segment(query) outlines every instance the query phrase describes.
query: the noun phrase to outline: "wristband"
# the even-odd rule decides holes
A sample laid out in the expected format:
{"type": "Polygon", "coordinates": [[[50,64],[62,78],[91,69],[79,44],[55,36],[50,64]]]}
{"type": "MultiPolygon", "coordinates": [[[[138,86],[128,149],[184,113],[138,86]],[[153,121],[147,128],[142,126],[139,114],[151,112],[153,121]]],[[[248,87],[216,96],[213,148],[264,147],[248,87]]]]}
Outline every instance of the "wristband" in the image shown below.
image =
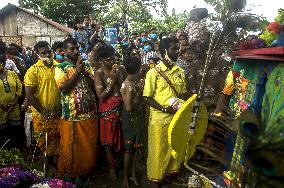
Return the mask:
{"type": "Polygon", "coordinates": [[[167,108],[166,107],[162,107],[162,110],[160,110],[164,113],[166,113],[167,112],[167,108]]]}

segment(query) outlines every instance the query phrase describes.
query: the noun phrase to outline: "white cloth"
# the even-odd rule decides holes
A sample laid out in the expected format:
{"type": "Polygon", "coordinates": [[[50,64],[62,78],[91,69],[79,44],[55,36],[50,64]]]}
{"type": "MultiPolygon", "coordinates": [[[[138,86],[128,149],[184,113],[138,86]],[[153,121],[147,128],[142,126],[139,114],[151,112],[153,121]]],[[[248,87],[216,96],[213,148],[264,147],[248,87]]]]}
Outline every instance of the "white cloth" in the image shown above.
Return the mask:
{"type": "Polygon", "coordinates": [[[32,138],[31,131],[31,127],[32,117],[32,113],[30,113],[26,112],[25,115],[25,119],[24,124],[26,137],[27,145],[26,143],[27,147],[31,146],[31,139],[32,141],[31,136],[32,138]]]}
{"type": "Polygon", "coordinates": [[[17,73],[18,74],[20,74],[20,72],[17,67],[15,63],[13,63],[15,62],[9,59],[6,60],[5,69],[8,70],[13,71],[17,73]]]}
{"type": "Polygon", "coordinates": [[[144,51],[142,55],[142,63],[145,64],[149,64],[149,60],[152,58],[153,58],[157,57],[156,53],[152,51],[150,52],[146,52],[144,51]]]}

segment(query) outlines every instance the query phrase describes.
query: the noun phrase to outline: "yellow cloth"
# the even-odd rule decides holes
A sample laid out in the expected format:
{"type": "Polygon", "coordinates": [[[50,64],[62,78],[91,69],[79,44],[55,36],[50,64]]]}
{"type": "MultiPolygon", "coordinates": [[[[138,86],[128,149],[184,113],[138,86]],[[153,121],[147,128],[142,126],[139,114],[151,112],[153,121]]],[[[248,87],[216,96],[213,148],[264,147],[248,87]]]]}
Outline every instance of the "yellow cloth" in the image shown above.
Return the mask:
{"type": "MultiPolygon", "coordinates": [[[[150,110],[150,114],[148,132],[148,149],[147,170],[147,174],[148,178],[152,181],[159,182],[167,175],[178,170],[181,164],[171,156],[171,149],[168,143],[168,128],[171,121],[174,115],[167,114],[152,108],[150,110]]],[[[160,105],[165,106],[169,106],[169,99],[177,96],[165,80],[159,74],[155,69],[151,69],[146,76],[144,89],[143,96],[151,97],[157,101],[160,105]]],[[[175,87],[177,91],[181,94],[186,92],[185,78],[184,71],[178,66],[174,65],[170,71],[162,62],[158,65],[157,65],[160,70],[164,72],[171,81],[175,87]]]]}
{"type": "MultiPolygon", "coordinates": [[[[0,100],[0,104],[5,104],[14,102],[15,100],[16,95],[19,96],[21,96],[22,92],[22,85],[16,73],[12,71],[7,71],[7,80],[9,84],[10,88],[10,92],[7,93],[5,90],[3,81],[1,79],[0,82],[0,93],[1,95],[0,100]]],[[[15,106],[9,113],[0,108],[0,124],[3,124],[10,120],[15,121],[20,120],[20,114],[19,105],[18,102],[15,106]]]]}
{"type": "MultiPolygon", "coordinates": [[[[58,88],[54,77],[55,75],[55,68],[58,64],[55,60],[52,67],[49,67],[45,66],[41,59],[36,64],[32,66],[28,69],[26,74],[24,78],[25,86],[28,87],[35,87],[37,88],[35,96],[38,100],[41,105],[45,108],[48,109],[60,110],[60,93],[58,88]]],[[[33,114],[38,114],[38,113],[35,108],[32,107],[32,110],[33,114]]]]}
{"type": "Polygon", "coordinates": [[[225,81],[225,85],[223,91],[223,93],[227,95],[231,95],[233,94],[234,86],[234,80],[232,71],[230,71],[227,76],[225,81]]]}
{"type": "Polygon", "coordinates": [[[32,116],[34,135],[34,137],[37,142],[37,148],[38,146],[43,153],[46,149],[47,156],[54,156],[58,155],[60,136],[58,127],[60,120],[59,118],[55,119],[51,121],[47,121],[39,114],[35,114],[32,116]],[[46,144],[45,146],[46,139],[45,135],[47,132],[47,151],[46,148],[46,144]]]}
{"type": "MultiPolygon", "coordinates": [[[[234,79],[232,71],[230,71],[227,76],[225,81],[225,85],[223,89],[223,93],[227,95],[232,95],[234,91],[235,87],[234,79]]],[[[241,85],[240,87],[241,93],[243,96],[244,97],[245,95],[248,83],[248,79],[245,79],[243,76],[241,79],[241,85]]]]}

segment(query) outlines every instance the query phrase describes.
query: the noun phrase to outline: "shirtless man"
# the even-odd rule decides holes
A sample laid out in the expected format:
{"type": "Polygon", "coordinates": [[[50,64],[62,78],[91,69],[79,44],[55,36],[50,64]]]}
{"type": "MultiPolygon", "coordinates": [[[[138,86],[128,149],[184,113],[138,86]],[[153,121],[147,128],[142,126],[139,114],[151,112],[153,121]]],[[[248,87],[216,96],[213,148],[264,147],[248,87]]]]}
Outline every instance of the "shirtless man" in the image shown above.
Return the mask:
{"type": "Polygon", "coordinates": [[[95,74],[95,83],[96,93],[99,100],[99,107],[100,129],[100,140],[102,145],[105,146],[106,156],[110,169],[110,177],[116,181],[115,166],[115,160],[113,156],[113,151],[121,151],[123,144],[123,139],[121,125],[121,119],[120,115],[122,110],[123,103],[120,91],[121,86],[126,76],[126,72],[124,68],[120,66],[115,63],[114,50],[110,45],[105,44],[100,46],[97,50],[97,56],[102,65],[95,74]]]}

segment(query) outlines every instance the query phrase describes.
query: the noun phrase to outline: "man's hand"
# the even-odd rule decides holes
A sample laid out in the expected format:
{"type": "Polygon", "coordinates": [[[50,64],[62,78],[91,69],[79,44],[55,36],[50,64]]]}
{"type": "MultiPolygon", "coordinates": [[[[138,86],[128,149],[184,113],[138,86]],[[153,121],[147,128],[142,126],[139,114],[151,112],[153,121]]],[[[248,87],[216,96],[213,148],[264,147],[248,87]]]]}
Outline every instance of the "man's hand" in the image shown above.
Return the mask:
{"type": "Polygon", "coordinates": [[[8,112],[9,112],[14,108],[17,103],[18,102],[11,102],[13,103],[8,103],[8,112]]]}
{"type": "Polygon", "coordinates": [[[8,103],[2,104],[1,103],[0,108],[2,108],[4,111],[9,112],[13,109],[16,104],[14,101],[13,103],[8,103]]]}
{"type": "Polygon", "coordinates": [[[112,67],[111,71],[110,72],[110,77],[113,83],[115,83],[117,81],[118,75],[118,65],[116,64],[115,63],[112,67]]]}
{"type": "Polygon", "coordinates": [[[168,107],[163,107],[162,110],[162,112],[170,114],[174,114],[178,111],[174,109],[170,106],[166,106],[168,107]]]}
{"type": "Polygon", "coordinates": [[[76,72],[81,73],[85,72],[84,71],[84,66],[83,59],[81,57],[80,55],[76,63],[76,72]]]}
{"type": "Polygon", "coordinates": [[[41,115],[45,118],[43,119],[50,120],[51,120],[55,118],[56,116],[56,112],[54,110],[50,110],[44,109],[41,114],[43,114],[41,115]]]}

